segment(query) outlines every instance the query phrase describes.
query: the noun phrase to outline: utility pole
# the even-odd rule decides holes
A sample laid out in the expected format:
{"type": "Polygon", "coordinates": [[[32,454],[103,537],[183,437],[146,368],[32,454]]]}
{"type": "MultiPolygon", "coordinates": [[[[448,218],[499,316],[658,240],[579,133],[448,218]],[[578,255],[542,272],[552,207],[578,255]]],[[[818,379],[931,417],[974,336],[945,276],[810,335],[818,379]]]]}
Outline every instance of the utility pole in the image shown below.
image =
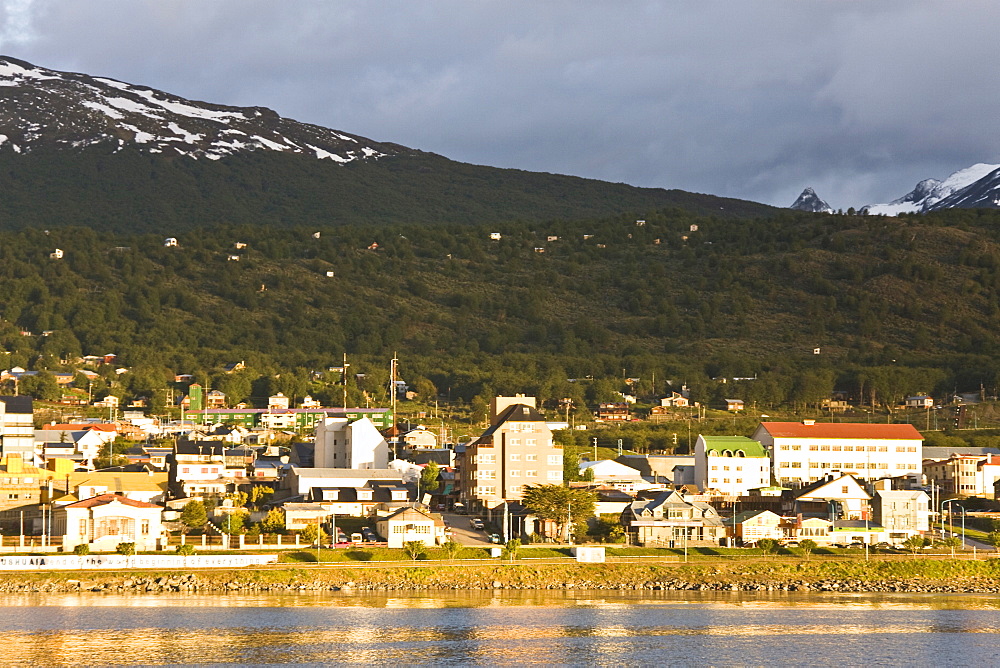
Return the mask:
{"type": "Polygon", "coordinates": [[[346,411],[347,405],[347,393],[348,373],[348,369],[350,365],[347,362],[346,351],[343,356],[343,369],[342,374],[343,396],[342,406],[346,411]]]}

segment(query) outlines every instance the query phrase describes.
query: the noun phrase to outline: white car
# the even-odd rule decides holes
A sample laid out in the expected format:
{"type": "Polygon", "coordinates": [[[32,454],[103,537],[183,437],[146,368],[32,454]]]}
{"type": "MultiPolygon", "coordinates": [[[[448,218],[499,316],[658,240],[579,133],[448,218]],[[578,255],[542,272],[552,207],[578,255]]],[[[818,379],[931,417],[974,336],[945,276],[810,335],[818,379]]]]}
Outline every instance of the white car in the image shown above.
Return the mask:
{"type": "Polygon", "coordinates": [[[476,518],[472,518],[470,522],[471,527],[476,530],[484,530],[484,524],[481,519],[476,518]]]}

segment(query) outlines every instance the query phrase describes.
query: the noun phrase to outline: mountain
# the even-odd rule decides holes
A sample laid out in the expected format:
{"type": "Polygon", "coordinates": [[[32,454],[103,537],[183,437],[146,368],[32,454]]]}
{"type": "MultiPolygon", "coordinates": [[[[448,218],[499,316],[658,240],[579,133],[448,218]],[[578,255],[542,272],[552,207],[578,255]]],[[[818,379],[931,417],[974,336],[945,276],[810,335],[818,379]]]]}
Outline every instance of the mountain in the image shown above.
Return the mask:
{"type": "MultiPolygon", "coordinates": [[[[1000,166],[980,163],[964,169],[957,171],[944,180],[926,179],[918,183],[914,190],[900,198],[886,204],[874,204],[862,207],[861,214],[894,216],[904,213],[919,213],[950,208],[971,208],[984,205],[973,203],[981,200],[975,197],[965,198],[954,198],[953,196],[975,184],[996,171],[1000,166]]],[[[975,191],[988,200],[987,188],[977,188],[975,191]]],[[[999,195],[995,192],[994,199],[999,195]]]]}
{"type": "Polygon", "coordinates": [[[414,149],[288,119],[265,107],[234,107],[194,101],[151,88],[78,73],[57,72],[14,59],[0,58],[0,229],[78,225],[110,230],[172,232],[220,223],[280,226],[402,222],[460,223],[589,218],[668,207],[723,217],[770,215],[776,210],[766,205],[675,190],[636,187],[574,177],[471,165],[414,149]]]}
{"type": "Polygon", "coordinates": [[[833,213],[832,207],[818,196],[812,187],[806,187],[793,204],[789,208],[794,210],[818,213],[833,213]]]}

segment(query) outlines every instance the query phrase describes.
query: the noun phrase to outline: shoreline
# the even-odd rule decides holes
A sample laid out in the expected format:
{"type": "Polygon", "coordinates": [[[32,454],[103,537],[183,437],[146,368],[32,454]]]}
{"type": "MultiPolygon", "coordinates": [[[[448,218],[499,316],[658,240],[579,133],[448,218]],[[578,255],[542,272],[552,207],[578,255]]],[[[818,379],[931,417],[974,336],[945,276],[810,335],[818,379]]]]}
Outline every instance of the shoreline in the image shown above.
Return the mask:
{"type": "Polygon", "coordinates": [[[1000,594],[1000,560],[978,561],[943,560],[931,562],[844,562],[669,564],[464,564],[447,566],[338,568],[282,566],[204,571],[161,571],[157,570],[10,572],[0,575],[0,594],[95,592],[121,594],[248,592],[261,593],[318,592],[326,591],[350,593],[514,590],[531,591],[561,590],[616,591],[716,591],[769,592],[1000,594]]]}

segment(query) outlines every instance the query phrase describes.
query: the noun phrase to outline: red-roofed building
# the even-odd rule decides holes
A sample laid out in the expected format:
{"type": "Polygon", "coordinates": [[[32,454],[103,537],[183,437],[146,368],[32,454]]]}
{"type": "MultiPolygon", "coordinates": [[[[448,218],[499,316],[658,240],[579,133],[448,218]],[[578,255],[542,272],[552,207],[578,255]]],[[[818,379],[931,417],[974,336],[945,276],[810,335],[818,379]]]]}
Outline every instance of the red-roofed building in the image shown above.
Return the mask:
{"type": "Polygon", "coordinates": [[[163,533],[162,522],[162,507],[115,494],[103,494],[57,508],[54,512],[54,532],[63,536],[63,549],[69,551],[81,544],[88,544],[94,551],[110,551],[115,549],[119,543],[134,543],[137,551],[157,550],[163,533]]]}
{"type": "Polygon", "coordinates": [[[773,477],[782,485],[805,485],[823,478],[827,473],[846,473],[864,480],[921,475],[922,448],[923,437],[911,424],[821,423],[811,420],[797,422],[762,422],[751,437],[762,444],[771,456],[773,477]]]}

